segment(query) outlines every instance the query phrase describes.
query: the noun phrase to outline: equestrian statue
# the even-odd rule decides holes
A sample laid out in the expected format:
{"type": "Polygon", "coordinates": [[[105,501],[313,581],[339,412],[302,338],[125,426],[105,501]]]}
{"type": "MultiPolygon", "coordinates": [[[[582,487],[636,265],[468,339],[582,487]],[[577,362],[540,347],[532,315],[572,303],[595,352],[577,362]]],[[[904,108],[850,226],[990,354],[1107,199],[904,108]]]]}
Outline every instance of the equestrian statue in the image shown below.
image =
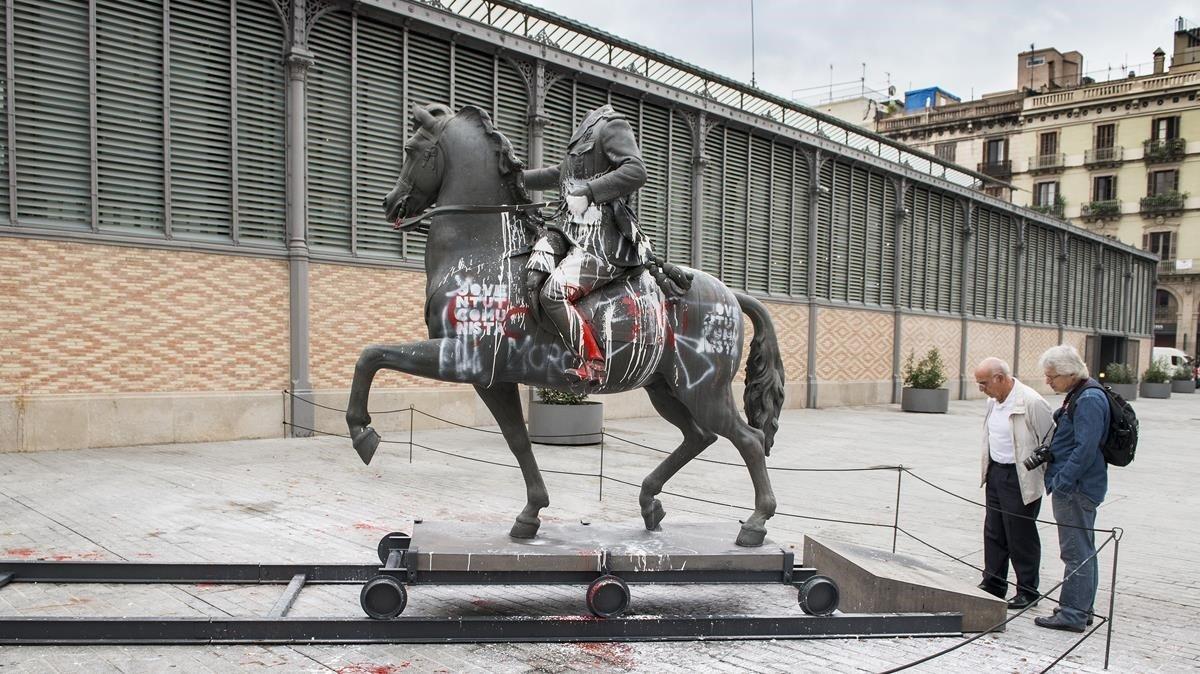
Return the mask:
{"type": "Polygon", "coordinates": [[[607,104],[588,114],[570,139],[566,157],[556,166],[528,171],[482,109],[466,105],[456,114],[444,105],[414,106],[415,132],[406,143],[401,175],[384,200],[385,216],[403,230],[427,225],[425,314],[428,340],[366,347],[357,362],[346,417],[353,445],[364,462],[369,464],[381,439],[369,425],[368,396],[375,373],[384,368],[443,381],[471,384],[495,418],[523,473],[527,499],[509,534],[517,539],[535,538],[549,498],[525,426],[517,384],[598,395],[644,388],[655,410],[683,433],[683,441],[641,482],[640,509],[647,530],[659,530],[666,511],[657,497],[672,476],[721,436],[734,444],[749,470],[755,493],[754,511],[743,523],[735,543],[746,547],[761,546],[776,504],[766,465],[783,402],[785,377],[774,328],[765,306],[750,296],[730,289],[708,273],[670,265],[654,254],[629,202],[647,178],[631,125],[607,104]],[[743,421],[731,390],[741,358],[746,317],[753,327],[745,379],[743,421]],[[559,190],[563,207],[549,217],[532,204],[526,188],[559,190]]]}

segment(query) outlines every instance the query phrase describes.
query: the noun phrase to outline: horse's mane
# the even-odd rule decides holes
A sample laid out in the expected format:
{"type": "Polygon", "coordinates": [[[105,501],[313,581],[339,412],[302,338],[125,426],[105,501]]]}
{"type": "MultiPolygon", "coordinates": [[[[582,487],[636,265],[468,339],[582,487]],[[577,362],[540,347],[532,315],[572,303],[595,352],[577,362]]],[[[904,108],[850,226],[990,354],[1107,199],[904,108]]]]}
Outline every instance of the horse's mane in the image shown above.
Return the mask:
{"type": "Polygon", "coordinates": [[[515,203],[529,203],[531,199],[522,179],[525,162],[518,158],[510,141],[493,124],[487,112],[473,105],[467,105],[462,107],[455,117],[470,119],[478,124],[497,152],[499,168],[503,181],[515,203]]]}

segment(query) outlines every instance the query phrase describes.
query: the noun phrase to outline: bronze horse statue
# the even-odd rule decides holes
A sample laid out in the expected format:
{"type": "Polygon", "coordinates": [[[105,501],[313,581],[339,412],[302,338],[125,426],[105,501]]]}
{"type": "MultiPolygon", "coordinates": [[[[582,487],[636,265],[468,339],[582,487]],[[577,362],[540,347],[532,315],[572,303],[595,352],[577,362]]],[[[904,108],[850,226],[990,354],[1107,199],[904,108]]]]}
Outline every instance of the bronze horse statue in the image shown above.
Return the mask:
{"type": "MultiPolygon", "coordinates": [[[[523,473],[527,502],[509,533],[513,538],[534,538],[540,525],[539,513],[550,501],[527,435],[517,384],[587,393],[614,393],[643,387],[656,411],[683,433],[683,442],[642,481],[639,502],[646,529],[657,530],[665,513],[658,496],[667,480],[721,436],[735,444],[750,473],[755,493],[754,513],[744,521],[736,541],[741,546],[760,546],[777,505],[764,460],[772,446],[783,401],[784,372],[773,325],[764,306],[750,296],[731,290],[710,274],[692,270],[692,284],[684,295],[665,297],[647,271],[639,269],[585,297],[578,306],[605,349],[607,378],[598,386],[566,380],[563,367],[573,357],[553,330],[541,327],[529,310],[531,299],[523,281],[524,267],[536,234],[526,220],[513,213],[456,213],[431,217],[425,250],[427,340],[365,348],[357,362],[346,417],[354,447],[368,464],[381,438],[370,426],[367,404],[373,376],[383,368],[444,381],[471,384],[494,416],[523,473]],[[753,324],[744,397],[747,424],[738,413],[732,389],[743,346],[744,316],[753,324]]],[[[423,212],[432,204],[481,206],[529,203],[520,177],[523,164],[483,110],[467,105],[456,114],[443,105],[415,106],[416,133],[406,142],[401,176],[383,201],[388,220],[397,222],[423,212]]]]}

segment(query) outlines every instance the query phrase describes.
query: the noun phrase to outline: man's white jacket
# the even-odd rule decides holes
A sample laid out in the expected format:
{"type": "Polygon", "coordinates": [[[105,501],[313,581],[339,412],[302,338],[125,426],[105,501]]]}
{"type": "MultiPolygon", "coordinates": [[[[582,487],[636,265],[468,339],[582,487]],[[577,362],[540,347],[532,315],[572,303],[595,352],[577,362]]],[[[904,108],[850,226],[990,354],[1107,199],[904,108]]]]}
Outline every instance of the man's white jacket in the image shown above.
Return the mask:
{"type": "MultiPolygon", "coordinates": [[[[1044,492],[1045,463],[1032,471],[1027,471],[1023,464],[1044,439],[1048,443],[1051,438],[1054,424],[1051,408],[1039,393],[1014,378],[1013,387],[1008,396],[1012,403],[1012,410],[1009,420],[1014,444],[1015,462],[1023,503],[1029,504],[1041,497],[1044,492]]],[[[983,426],[981,485],[985,484],[990,457],[988,420],[997,402],[989,397],[983,426]]]]}

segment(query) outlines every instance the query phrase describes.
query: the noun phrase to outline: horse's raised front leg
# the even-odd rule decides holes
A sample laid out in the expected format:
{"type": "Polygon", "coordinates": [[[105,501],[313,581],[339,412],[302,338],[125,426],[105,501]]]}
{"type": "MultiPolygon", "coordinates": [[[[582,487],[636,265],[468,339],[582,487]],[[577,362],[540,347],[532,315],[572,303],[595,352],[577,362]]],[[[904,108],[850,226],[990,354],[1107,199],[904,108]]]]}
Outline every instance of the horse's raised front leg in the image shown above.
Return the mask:
{"type": "Polygon", "coordinates": [[[527,491],[527,503],[517,518],[510,532],[510,537],[524,539],[534,538],[540,526],[539,511],[549,504],[548,493],[532,450],[520,403],[519,392],[516,384],[504,383],[488,387],[476,386],[476,391],[493,415],[500,427],[507,442],[521,469],[527,491]]]}
{"type": "Polygon", "coordinates": [[[479,368],[463,367],[444,367],[442,355],[448,348],[452,354],[457,342],[452,338],[443,338],[393,345],[372,345],[363,350],[357,362],[352,384],[346,418],[349,431],[354,447],[364,462],[369,464],[380,442],[380,435],[369,426],[368,401],[371,384],[376,373],[381,369],[389,369],[428,378],[463,383],[479,383],[479,368]]]}

